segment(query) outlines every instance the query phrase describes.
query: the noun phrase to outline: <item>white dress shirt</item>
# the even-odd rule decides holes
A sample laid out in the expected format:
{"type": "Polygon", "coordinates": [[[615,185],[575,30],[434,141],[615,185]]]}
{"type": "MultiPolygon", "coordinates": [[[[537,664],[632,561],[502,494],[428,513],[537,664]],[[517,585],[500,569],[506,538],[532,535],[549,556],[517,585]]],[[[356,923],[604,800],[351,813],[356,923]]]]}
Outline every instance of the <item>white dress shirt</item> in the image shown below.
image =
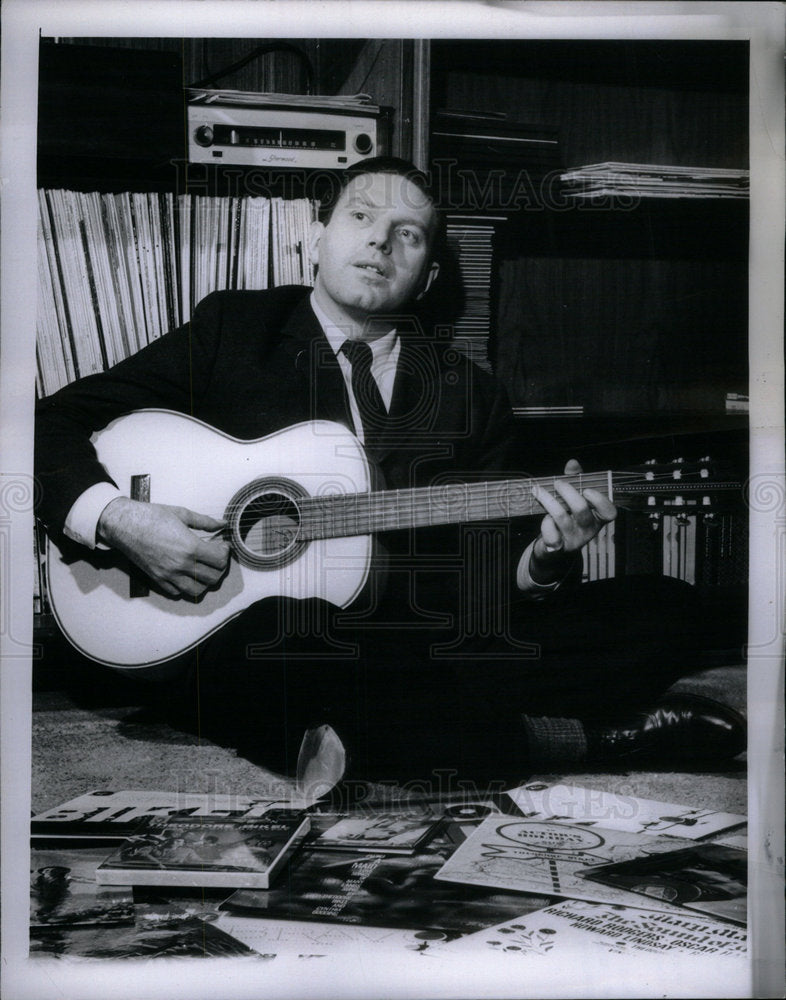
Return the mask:
{"type": "MultiPolygon", "coordinates": [[[[386,409],[390,409],[400,349],[400,340],[394,327],[386,334],[368,343],[372,353],[371,373],[376,382],[386,409]]],[[[336,357],[346,385],[356,435],[362,443],[364,439],[362,421],[352,388],[352,367],[349,360],[341,349],[344,343],[348,339],[345,331],[330,320],[320,308],[312,292],[311,306],[336,357]]]]}

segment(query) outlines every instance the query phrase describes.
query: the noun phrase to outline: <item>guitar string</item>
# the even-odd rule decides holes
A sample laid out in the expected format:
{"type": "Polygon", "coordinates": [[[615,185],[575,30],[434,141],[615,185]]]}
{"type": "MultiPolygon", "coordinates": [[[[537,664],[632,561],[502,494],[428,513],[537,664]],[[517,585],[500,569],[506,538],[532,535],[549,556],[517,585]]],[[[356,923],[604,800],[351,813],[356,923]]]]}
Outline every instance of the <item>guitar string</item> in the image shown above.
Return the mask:
{"type": "MultiPolygon", "coordinates": [[[[497,516],[507,517],[528,514],[540,507],[532,491],[532,480],[503,480],[485,484],[448,484],[444,486],[417,488],[395,492],[365,493],[326,498],[313,498],[303,504],[304,520],[311,519],[320,529],[330,531],[338,528],[353,533],[366,533],[372,526],[393,529],[401,526],[402,519],[409,526],[417,526],[487,519],[497,516]]],[[[606,483],[606,477],[598,477],[598,484],[606,483]]],[[[588,483],[581,483],[581,489],[588,483]]]]}
{"type": "MultiPolygon", "coordinates": [[[[385,491],[376,493],[334,494],[321,497],[310,497],[303,501],[301,508],[311,514],[331,515],[330,507],[341,510],[341,516],[360,515],[368,516],[387,515],[405,508],[410,515],[425,515],[436,510],[438,520],[446,510],[456,517],[463,511],[478,515],[509,515],[512,510],[518,512],[520,503],[527,509],[540,506],[532,493],[533,480],[501,480],[480,484],[447,484],[437,487],[427,487],[398,491],[385,491]],[[489,504],[497,503],[500,509],[494,512],[489,504]]],[[[581,481],[566,477],[562,477],[584,488],[590,485],[607,485],[606,474],[587,474],[581,481]]],[[[706,484],[681,484],[684,490],[707,489],[706,484]]],[[[655,489],[659,484],[653,480],[640,481],[648,488],[655,489]]],[[[623,494],[630,485],[617,482],[617,491],[623,494]]],[[[538,481],[541,486],[552,484],[554,479],[538,481]]]]}
{"type": "MultiPolygon", "coordinates": [[[[298,498],[297,505],[300,510],[311,513],[330,514],[329,507],[341,509],[341,516],[355,515],[361,510],[368,514],[398,510],[406,506],[410,512],[427,512],[436,508],[451,507],[458,509],[472,509],[473,513],[488,510],[489,492],[496,494],[495,499],[505,504],[499,513],[506,513],[516,501],[525,500],[527,505],[539,506],[533,495],[529,480],[501,480],[480,484],[448,484],[436,487],[420,487],[407,490],[332,494],[298,498]]],[[[675,491],[727,490],[739,488],[739,483],[712,484],[703,481],[695,482],[674,481],[671,477],[663,476],[660,480],[638,480],[642,493],[660,488],[666,483],[675,491]]],[[[615,483],[617,492],[623,495],[630,489],[631,483],[621,483],[615,483]]],[[[247,499],[228,508],[231,512],[251,505],[247,499]]],[[[608,477],[597,475],[597,485],[605,485],[608,477]]],[[[590,484],[592,477],[588,476],[579,484],[582,489],[590,484]]],[[[264,494],[256,494],[252,501],[258,498],[264,494]]],[[[546,481],[540,480],[539,485],[544,486],[546,481]]]]}
{"type": "MultiPolygon", "coordinates": [[[[430,506],[446,494],[452,497],[482,492],[482,502],[486,501],[489,490],[515,490],[517,494],[525,491],[525,496],[531,496],[532,485],[536,483],[545,488],[557,481],[568,481],[582,489],[592,484],[593,478],[596,485],[606,485],[608,477],[604,474],[588,474],[580,480],[569,477],[558,477],[546,480],[527,480],[523,479],[491,481],[487,483],[452,483],[439,486],[419,487],[404,490],[382,491],[367,491],[348,494],[329,494],[297,498],[301,506],[348,503],[364,500],[370,503],[392,503],[399,507],[409,501],[411,507],[417,505],[418,497],[422,496],[421,505],[430,506]]],[[[696,482],[677,480],[665,474],[658,478],[644,480],[632,473],[630,482],[621,482],[618,474],[614,473],[614,485],[617,492],[626,493],[632,485],[638,485],[643,493],[667,483],[676,491],[682,489],[687,491],[729,489],[739,488],[739,483],[714,483],[707,481],[696,482]]],[[[247,506],[264,494],[258,493],[249,500],[245,499],[235,506],[247,506]]]]}
{"type": "MultiPolygon", "coordinates": [[[[584,473],[539,479],[498,480],[481,483],[457,483],[392,491],[365,492],[300,498],[296,505],[301,516],[299,531],[303,540],[342,535],[366,534],[372,531],[401,527],[401,510],[406,508],[406,527],[487,519],[497,516],[523,516],[542,509],[532,493],[535,483],[555,494],[554,484],[559,481],[571,482],[580,489],[593,485],[608,485],[609,473],[584,473]],[[489,506],[489,492],[500,508],[494,515],[489,506]]],[[[675,491],[693,492],[700,490],[738,489],[739,483],[718,484],[708,479],[692,480],[675,479],[672,471],[660,473],[652,472],[642,477],[641,471],[611,474],[614,490],[623,495],[635,484],[642,493],[668,485],[675,491]]],[[[245,502],[227,507],[227,516],[232,517],[249,504],[245,502]]]]}

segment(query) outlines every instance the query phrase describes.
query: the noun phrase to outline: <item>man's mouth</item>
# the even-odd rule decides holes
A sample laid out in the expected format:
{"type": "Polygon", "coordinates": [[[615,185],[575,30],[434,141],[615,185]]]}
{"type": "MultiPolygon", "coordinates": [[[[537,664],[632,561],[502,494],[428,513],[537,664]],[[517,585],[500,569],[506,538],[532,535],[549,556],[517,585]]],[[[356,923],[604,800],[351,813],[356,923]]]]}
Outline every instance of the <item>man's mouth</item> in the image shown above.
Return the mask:
{"type": "Polygon", "coordinates": [[[361,262],[357,262],[354,266],[360,269],[384,278],[386,275],[382,269],[373,263],[361,262]]]}

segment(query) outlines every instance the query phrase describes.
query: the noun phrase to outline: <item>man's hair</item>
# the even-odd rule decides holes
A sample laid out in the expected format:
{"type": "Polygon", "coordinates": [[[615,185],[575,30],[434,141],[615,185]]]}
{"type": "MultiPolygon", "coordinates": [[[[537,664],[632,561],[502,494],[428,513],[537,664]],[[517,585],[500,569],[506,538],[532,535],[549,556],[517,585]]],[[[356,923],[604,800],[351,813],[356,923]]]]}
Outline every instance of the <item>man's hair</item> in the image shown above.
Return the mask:
{"type": "Polygon", "coordinates": [[[330,220],[334,210],[343,192],[352,180],[357,177],[369,174],[392,174],[406,178],[426,196],[433,208],[435,224],[431,239],[431,258],[439,262],[444,256],[446,233],[446,226],[444,216],[438,205],[427,174],[410,161],[395,156],[378,156],[361,160],[345,169],[338,179],[338,186],[331,191],[331,197],[321,203],[319,213],[321,222],[326,225],[330,220]]]}

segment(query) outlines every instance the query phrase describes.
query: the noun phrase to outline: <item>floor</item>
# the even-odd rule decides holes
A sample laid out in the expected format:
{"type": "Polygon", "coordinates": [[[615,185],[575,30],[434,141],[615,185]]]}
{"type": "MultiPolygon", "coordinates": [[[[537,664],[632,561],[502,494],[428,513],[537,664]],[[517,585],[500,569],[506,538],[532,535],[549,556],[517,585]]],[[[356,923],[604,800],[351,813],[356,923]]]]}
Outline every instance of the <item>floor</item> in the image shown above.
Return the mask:
{"type": "MultiPolygon", "coordinates": [[[[36,813],[93,789],[153,789],[279,796],[283,779],[239,756],[233,749],[172,728],[144,707],[139,684],[78,657],[64,639],[53,629],[43,647],[44,656],[35,663],[33,691],[32,752],[32,808],[36,813]]],[[[569,779],[574,784],[674,803],[747,814],[747,767],[743,756],[715,772],[645,772],[620,770],[613,773],[588,772],[554,775],[534,774],[524,769],[522,781],[535,777],[569,779]]],[[[678,682],[687,690],[712,697],[722,694],[723,700],[745,713],[745,669],[720,667],[678,682]]]]}
{"type": "MultiPolygon", "coordinates": [[[[128,704],[85,705],[83,700],[63,691],[35,691],[32,731],[32,809],[37,813],[85,792],[98,789],[155,789],[267,796],[280,794],[287,781],[237,755],[234,750],[176,730],[160,721],[150,720],[144,709],[128,704]]],[[[746,763],[740,758],[720,772],[586,772],[554,775],[523,773],[521,779],[540,778],[561,781],[622,794],[746,814],[746,763]]]]}
{"type": "MultiPolygon", "coordinates": [[[[39,672],[33,703],[32,736],[32,809],[35,814],[91,790],[157,790],[282,797],[287,782],[238,755],[234,750],[179,731],[152,716],[125,693],[100,682],[75,689],[39,672]]],[[[452,955],[446,965],[437,952],[413,968],[408,963],[422,959],[417,949],[370,953],[368,943],[357,953],[339,949],[331,961],[324,958],[310,996],[366,996],[378,989],[379,962],[383,960],[388,988],[397,995],[391,984],[401,982],[401,995],[412,996],[412,981],[418,981],[419,995],[511,995],[510,969],[496,954],[486,958],[469,956],[459,983],[452,955]],[[326,985],[335,975],[335,993],[326,985]]],[[[747,815],[747,767],[744,756],[720,772],[645,772],[522,774],[522,782],[533,778],[694,807],[747,815]]],[[[749,995],[745,992],[725,993],[726,978],[716,992],[707,992],[707,975],[725,976],[715,963],[711,968],[692,955],[689,969],[672,957],[663,965],[661,956],[642,955],[630,968],[604,965],[597,982],[627,982],[642,992],[626,991],[617,995],[651,995],[641,986],[642,976],[660,984],[679,974],[679,983],[656,990],[663,996],[749,995]]],[[[308,956],[287,952],[287,947],[303,949],[297,930],[291,930],[297,943],[287,946],[270,930],[276,943],[255,944],[257,965],[233,964],[233,984],[244,983],[242,996],[291,997],[292,975],[304,983],[302,962],[324,953],[324,947],[310,944],[308,956]],[[271,949],[283,949],[273,963],[271,949]]],[[[177,966],[177,986],[169,979],[168,964],[147,967],[157,996],[226,996],[226,978],[207,979],[212,971],[185,961],[177,966]]],[[[515,996],[609,995],[604,985],[598,993],[573,992],[578,974],[586,982],[587,969],[537,965],[535,989],[567,976],[567,984],[553,992],[515,992],[515,996]]],[[[101,976],[105,969],[60,963],[45,966],[47,976],[87,975],[89,982],[115,988],[101,976]]],[[[58,980],[58,996],[66,996],[72,979],[58,980]]],[[[134,983],[138,968],[123,970],[124,982],[134,983]]],[[[731,971],[742,980],[748,967],[740,962],[731,971]]]]}

